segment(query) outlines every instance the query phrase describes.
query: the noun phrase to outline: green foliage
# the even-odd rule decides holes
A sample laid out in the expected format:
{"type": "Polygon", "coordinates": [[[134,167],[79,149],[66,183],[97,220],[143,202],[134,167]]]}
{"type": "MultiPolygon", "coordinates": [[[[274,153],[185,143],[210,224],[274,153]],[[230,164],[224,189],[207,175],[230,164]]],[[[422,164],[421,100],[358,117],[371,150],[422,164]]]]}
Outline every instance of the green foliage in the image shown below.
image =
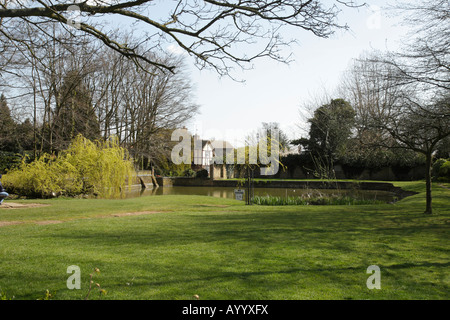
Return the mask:
{"type": "Polygon", "coordinates": [[[190,168],[186,169],[183,173],[183,176],[186,177],[195,177],[196,175],[196,171],[195,171],[190,168]]]}
{"type": "Polygon", "coordinates": [[[272,196],[255,196],[252,200],[254,204],[261,205],[279,206],[286,205],[358,205],[377,204],[381,204],[384,202],[377,200],[362,199],[358,199],[348,196],[339,195],[325,196],[320,195],[318,196],[309,197],[305,196],[290,196],[286,197],[272,196]]]}
{"type": "Polygon", "coordinates": [[[313,117],[307,120],[311,125],[309,132],[309,139],[299,139],[295,142],[301,144],[309,151],[316,155],[319,154],[326,158],[335,159],[337,155],[344,152],[346,144],[348,140],[355,122],[355,111],[348,102],[342,99],[334,99],[328,104],[322,106],[315,110],[313,117]]]}
{"type": "Polygon", "coordinates": [[[187,174],[190,168],[191,170],[191,165],[189,164],[181,164],[177,165],[175,164],[168,158],[163,157],[163,158],[157,160],[157,174],[168,177],[180,177],[185,176],[186,172],[187,174]]]}
{"type": "Polygon", "coordinates": [[[196,176],[198,178],[207,178],[208,176],[208,171],[206,169],[202,169],[202,170],[197,171],[196,176]]]}
{"type": "Polygon", "coordinates": [[[11,116],[11,112],[7,104],[6,98],[2,93],[0,96],[0,146],[1,150],[6,151],[14,151],[14,147],[15,143],[14,138],[14,133],[16,126],[15,122],[11,116]]]}
{"type": "Polygon", "coordinates": [[[11,169],[11,168],[20,164],[23,157],[23,155],[12,152],[0,151],[0,174],[2,174],[6,173],[6,171],[11,169]]]}
{"type": "MultiPolygon", "coordinates": [[[[33,126],[30,120],[28,119],[21,123],[16,123],[12,116],[5,97],[2,93],[0,96],[0,150],[4,152],[8,151],[11,152],[19,152],[21,153],[26,150],[33,150],[33,126]]],[[[0,161],[0,171],[3,165],[3,161],[0,161]]]]}
{"type": "Polygon", "coordinates": [[[450,182],[450,159],[446,160],[447,159],[438,159],[433,165],[432,170],[432,174],[434,179],[439,181],[446,182],[450,182]]]}
{"type": "Polygon", "coordinates": [[[7,296],[7,294],[5,292],[1,291],[0,292],[0,301],[12,300],[12,298],[7,296]]]}
{"type": "Polygon", "coordinates": [[[50,293],[51,292],[47,289],[43,297],[38,299],[39,300],[50,300],[52,299],[54,295],[50,293]]]}
{"type": "Polygon", "coordinates": [[[441,159],[443,158],[439,159],[438,159],[433,163],[432,168],[432,176],[434,180],[438,180],[437,179],[439,176],[439,171],[441,167],[446,161],[446,159],[441,159]]]}
{"type": "Polygon", "coordinates": [[[30,163],[24,158],[19,166],[9,171],[4,177],[4,184],[6,188],[15,193],[28,196],[47,197],[53,195],[66,195],[70,196],[82,194],[92,194],[107,198],[114,198],[123,195],[127,178],[129,186],[135,174],[132,161],[125,149],[119,146],[118,139],[114,139],[104,142],[93,142],[79,135],[72,142],[68,149],[58,155],[43,154],[40,158],[30,163]]]}
{"type": "MultiPolygon", "coordinates": [[[[93,288],[92,285],[94,282],[93,280],[94,274],[98,273],[99,275],[100,271],[98,268],[94,268],[94,272],[90,274],[89,287],[88,293],[87,294],[84,300],[88,300],[90,296],[91,292],[93,288]]],[[[104,297],[107,293],[107,291],[103,289],[99,283],[95,283],[95,285],[99,293],[100,297],[103,295],[104,297]]]]}

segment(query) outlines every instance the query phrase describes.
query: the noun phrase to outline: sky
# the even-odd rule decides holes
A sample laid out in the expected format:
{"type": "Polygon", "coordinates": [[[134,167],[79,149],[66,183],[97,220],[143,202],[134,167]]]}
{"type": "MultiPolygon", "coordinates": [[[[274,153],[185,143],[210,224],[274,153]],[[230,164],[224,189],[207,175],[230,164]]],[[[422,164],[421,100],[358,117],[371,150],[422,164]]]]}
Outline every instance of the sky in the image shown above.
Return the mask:
{"type": "Polygon", "coordinates": [[[190,74],[195,87],[196,101],[200,106],[200,113],[187,126],[192,133],[197,133],[205,139],[227,140],[236,146],[242,146],[247,133],[253,132],[260,127],[262,122],[277,122],[290,139],[298,138],[307,132],[304,107],[309,102],[326,93],[334,98],[333,94],[343,73],[348,67],[352,59],[357,58],[363,53],[374,49],[383,50],[394,50],[399,47],[400,40],[405,37],[406,29],[399,25],[398,19],[388,17],[383,7],[388,2],[382,1],[367,1],[369,7],[357,9],[348,9],[340,15],[339,22],[348,24],[350,31],[346,32],[339,31],[330,38],[324,39],[316,37],[302,30],[292,30],[290,34],[285,34],[286,38],[293,37],[300,43],[291,47],[294,61],[288,65],[268,59],[256,60],[253,70],[241,72],[237,71],[232,75],[246,82],[238,82],[226,77],[221,78],[213,71],[200,71],[190,64],[190,74]]]}
{"type": "MultiPolygon", "coordinates": [[[[194,86],[195,101],[200,107],[200,113],[194,116],[191,122],[186,125],[192,134],[198,134],[204,139],[227,140],[236,147],[242,146],[247,135],[256,131],[263,122],[276,122],[291,140],[306,136],[308,127],[304,117],[309,115],[304,106],[319,107],[309,102],[326,94],[334,98],[340,98],[332,93],[336,88],[344,71],[349,67],[351,60],[357,58],[365,52],[373,50],[396,50],[399,46],[399,41],[405,37],[407,30],[399,24],[399,18],[388,17],[389,11],[383,8],[390,3],[400,2],[396,0],[365,0],[368,6],[357,9],[345,8],[339,16],[338,24],[348,24],[350,31],[338,31],[328,39],[318,38],[311,33],[297,28],[284,29],[283,37],[287,39],[294,38],[299,42],[287,49],[286,55],[292,54],[293,61],[288,65],[268,59],[254,60],[254,69],[245,71],[235,70],[232,76],[244,82],[237,82],[228,77],[221,77],[213,70],[198,70],[195,66],[192,58],[185,54],[187,71],[194,86]]],[[[150,13],[167,17],[168,9],[177,1],[158,0],[150,13]]],[[[126,31],[131,21],[125,18],[112,20],[106,17],[104,21],[121,28],[122,22],[126,31]]],[[[178,48],[168,45],[167,51],[177,54],[182,54],[178,48]]],[[[333,4],[335,0],[323,0],[333,4]]],[[[137,27],[136,32],[145,32],[137,27]]]]}

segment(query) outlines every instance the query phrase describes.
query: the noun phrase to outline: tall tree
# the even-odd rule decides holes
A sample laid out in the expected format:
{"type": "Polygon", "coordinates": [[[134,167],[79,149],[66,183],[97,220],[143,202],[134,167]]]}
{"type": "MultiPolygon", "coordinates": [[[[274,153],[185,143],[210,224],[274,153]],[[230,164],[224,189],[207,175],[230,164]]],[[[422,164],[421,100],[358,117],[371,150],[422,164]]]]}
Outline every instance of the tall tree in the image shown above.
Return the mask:
{"type": "Polygon", "coordinates": [[[90,140],[94,140],[100,138],[100,126],[95,112],[92,105],[92,94],[86,87],[81,74],[76,70],[72,70],[64,77],[63,84],[58,95],[61,99],[56,105],[53,127],[55,139],[53,147],[57,150],[62,150],[66,148],[74,138],[80,134],[90,140]]]}
{"type": "Polygon", "coordinates": [[[123,99],[124,103],[122,107],[124,130],[121,137],[128,146],[132,155],[137,159],[141,159],[145,163],[153,162],[162,157],[169,157],[170,153],[169,146],[170,139],[167,130],[173,130],[184,124],[197,114],[199,106],[194,102],[193,87],[184,71],[183,61],[178,58],[169,57],[165,59],[176,60],[171,63],[178,66],[176,73],[153,74],[134,68],[129,68],[125,75],[123,86],[123,99]]]}
{"type": "Polygon", "coordinates": [[[361,59],[354,64],[358,67],[352,68],[352,73],[356,73],[346,85],[353,96],[360,97],[355,100],[356,106],[359,137],[368,146],[386,148],[392,150],[410,150],[424,155],[426,162],[426,206],[425,213],[432,214],[431,181],[431,168],[434,154],[444,139],[450,135],[450,93],[446,90],[438,90],[433,86],[425,85],[421,82],[409,82],[404,80],[399,73],[400,71],[389,63],[385,63],[379,58],[370,57],[365,59],[361,59]]]}
{"type": "Polygon", "coordinates": [[[11,112],[8,106],[6,97],[1,93],[0,100],[0,149],[3,151],[15,151],[15,138],[16,124],[14,120],[11,115],[11,112]]]}
{"type": "Polygon", "coordinates": [[[269,143],[272,139],[272,132],[277,132],[278,134],[278,141],[276,142],[279,146],[279,150],[282,152],[288,151],[290,142],[286,133],[281,130],[279,123],[275,122],[263,122],[262,125],[262,129],[261,129],[264,135],[268,138],[269,143]]]}
{"type": "Polygon", "coordinates": [[[391,106],[389,114],[384,117],[378,117],[374,119],[374,125],[384,132],[389,133],[391,137],[395,139],[396,144],[391,147],[409,149],[423,154],[426,159],[426,170],[425,174],[426,182],[426,205],[425,214],[431,214],[432,210],[431,171],[434,152],[437,150],[438,143],[450,135],[450,95],[442,97],[438,97],[428,102],[422,102],[417,99],[412,99],[411,92],[406,95],[401,96],[397,104],[391,106]]]}
{"type": "Polygon", "coordinates": [[[332,160],[336,160],[345,147],[350,136],[355,123],[355,112],[351,105],[346,101],[342,99],[332,99],[330,103],[321,106],[314,111],[314,116],[308,119],[309,124],[310,122],[309,138],[304,138],[294,141],[295,144],[301,144],[304,148],[315,156],[319,156],[326,159],[332,160]]]}
{"type": "Polygon", "coordinates": [[[380,59],[375,60],[389,65],[396,71],[396,81],[403,84],[414,83],[421,83],[427,90],[431,89],[436,90],[450,90],[450,30],[449,26],[450,20],[450,2],[447,0],[427,0],[423,1],[413,0],[415,1],[401,2],[397,3],[393,8],[395,14],[403,16],[403,24],[411,28],[406,41],[402,50],[395,52],[388,52],[380,59]]]}
{"type": "Polygon", "coordinates": [[[404,15],[404,23],[412,28],[410,36],[403,49],[397,52],[388,52],[384,54],[362,59],[361,64],[369,67],[364,77],[375,85],[366,89],[365,94],[383,97],[382,103],[369,104],[373,109],[367,109],[370,121],[366,124],[379,133],[377,141],[387,147],[409,149],[423,154],[426,159],[426,206],[425,213],[432,214],[431,166],[436,148],[450,135],[450,108],[449,104],[450,88],[450,31],[448,27],[450,20],[450,3],[445,0],[427,0],[398,4],[395,9],[404,15]]]}

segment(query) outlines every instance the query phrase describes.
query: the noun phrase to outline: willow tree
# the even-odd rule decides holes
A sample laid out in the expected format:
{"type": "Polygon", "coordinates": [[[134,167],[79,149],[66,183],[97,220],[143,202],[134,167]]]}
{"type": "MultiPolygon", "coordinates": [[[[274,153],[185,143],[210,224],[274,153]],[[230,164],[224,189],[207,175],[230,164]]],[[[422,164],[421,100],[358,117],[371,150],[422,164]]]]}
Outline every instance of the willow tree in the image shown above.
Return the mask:
{"type": "Polygon", "coordinates": [[[4,185],[15,194],[46,197],[60,194],[70,196],[82,194],[88,194],[108,198],[122,197],[126,188],[130,186],[135,176],[133,161],[126,150],[119,145],[117,137],[106,141],[99,141],[93,142],[78,134],[66,150],[62,151],[57,155],[45,153],[33,162],[28,163],[25,157],[19,166],[12,169],[4,176],[4,185]]]}

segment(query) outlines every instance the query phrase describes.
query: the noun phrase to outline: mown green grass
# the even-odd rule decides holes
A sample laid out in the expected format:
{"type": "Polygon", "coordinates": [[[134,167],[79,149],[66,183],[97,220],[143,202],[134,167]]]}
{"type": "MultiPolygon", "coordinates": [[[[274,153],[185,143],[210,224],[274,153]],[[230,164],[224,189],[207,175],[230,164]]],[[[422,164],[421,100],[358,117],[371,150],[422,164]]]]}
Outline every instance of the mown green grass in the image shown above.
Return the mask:
{"type": "Polygon", "coordinates": [[[392,204],[349,206],[247,206],[235,200],[198,196],[153,196],[122,200],[66,199],[19,201],[51,204],[47,207],[10,210],[0,209],[0,222],[14,221],[23,223],[0,227],[0,291],[4,297],[18,299],[40,299],[48,288],[54,299],[83,299],[87,293],[90,272],[97,267],[102,272],[93,277],[107,292],[106,298],[92,292],[90,299],[193,299],[194,293],[203,299],[450,299],[449,249],[450,190],[435,184],[433,188],[433,215],[424,215],[424,182],[403,182],[395,184],[420,193],[392,204]],[[82,290],[70,290],[66,288],[67,268],[70,264],[81,267],[82,290]],[[381,290],[368,290],[366,268],[371,265],[378,265],[381,270],[381,290]],[[113,214],[151,210],[158,213],[143,215],[114,217],[113,214]],[[57,224],[42,225],[35,223],[50,220],[63,221],[57,224]]]}

